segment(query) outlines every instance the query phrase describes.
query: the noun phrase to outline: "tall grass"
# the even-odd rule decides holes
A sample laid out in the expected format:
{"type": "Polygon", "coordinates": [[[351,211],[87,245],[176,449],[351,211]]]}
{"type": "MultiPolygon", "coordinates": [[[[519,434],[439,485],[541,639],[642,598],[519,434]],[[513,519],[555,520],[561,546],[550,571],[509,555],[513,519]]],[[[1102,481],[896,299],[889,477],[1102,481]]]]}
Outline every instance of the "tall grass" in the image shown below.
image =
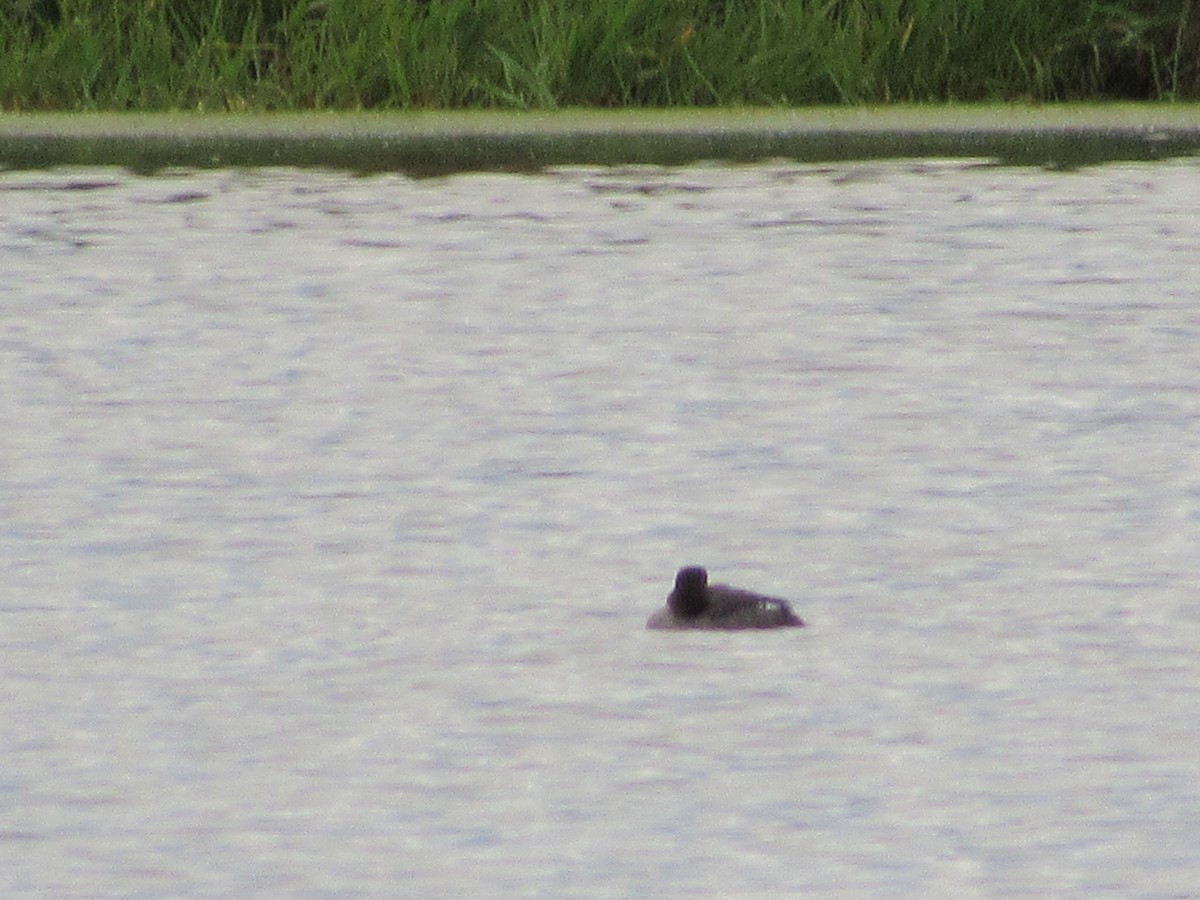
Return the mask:
{"type": "Polygon", "coordinates": [[[1188,99],[1200,97],[1200,14],[1189,0],[844,0],[371,0],[0,0],[0,109],[308,109],[796,104],[1021,99],[1036,101],[1125,98],[1188,99]]]}

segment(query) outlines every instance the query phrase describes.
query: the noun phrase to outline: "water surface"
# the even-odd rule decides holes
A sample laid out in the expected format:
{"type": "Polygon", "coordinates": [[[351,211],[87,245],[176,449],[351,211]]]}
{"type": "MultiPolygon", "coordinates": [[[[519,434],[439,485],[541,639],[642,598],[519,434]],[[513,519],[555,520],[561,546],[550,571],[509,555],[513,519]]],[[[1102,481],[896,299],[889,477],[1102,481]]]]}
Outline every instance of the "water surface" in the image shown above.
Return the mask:
{"type": "Polygon", "coordinates": [[[1200,599],[1200,305],[1200,170],[1194,162],[1108,165],[1072,173],[934,161],[875,164],[553,170],[541,175],[477,174],[426,180],[291,170],[176,170],[149,178],[97,167],[0,175],[0,561],[0,892],[7,896],[480,896],[1183,897],[1200,885],[1200,599]],[[770,634],[646,633],[679,565],[705,563],[717,579],[791,598],[811,628],[770,634]]]}

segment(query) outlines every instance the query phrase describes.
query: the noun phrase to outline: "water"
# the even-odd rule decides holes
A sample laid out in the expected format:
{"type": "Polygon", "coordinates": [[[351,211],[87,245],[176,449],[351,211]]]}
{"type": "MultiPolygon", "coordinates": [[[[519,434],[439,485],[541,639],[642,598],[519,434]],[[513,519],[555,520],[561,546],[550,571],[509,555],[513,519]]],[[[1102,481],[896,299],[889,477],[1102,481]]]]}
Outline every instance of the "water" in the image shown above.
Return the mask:
{"type": "Polygon", "coordinates": [[[0,175],[0,461],[0,724],[0,895],[25,896],[1183,897],[1200,885],[1200,561],[1200,170],[1195,162],[1109,165],[1072,173],[939,162],[589,170],[417,180],[284,170],[174,172],[146,178],[102,168],[0,175]],[[811,628],[763,635],[645,632],[680,564],[705,563],[717,579],[791,598],[811,628]]]}

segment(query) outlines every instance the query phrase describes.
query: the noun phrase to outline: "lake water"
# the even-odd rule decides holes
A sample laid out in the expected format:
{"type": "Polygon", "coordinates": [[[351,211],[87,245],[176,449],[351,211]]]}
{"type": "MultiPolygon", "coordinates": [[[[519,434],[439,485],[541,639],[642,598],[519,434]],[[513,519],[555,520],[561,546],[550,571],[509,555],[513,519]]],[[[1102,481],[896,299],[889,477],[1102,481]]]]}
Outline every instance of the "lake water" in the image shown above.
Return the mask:
{"type": "Polygon", "coordinates": [[[474,174],[428,180],[296,170],[176,171],[145,178],[111,168],[0,173],[0,673],[0,895],[7,897],[1190,897],[1200,888],[1200,163],[1111,164],[1074,172],[911,160],[868,164],[554,170],[541,175],[474,174]],[[643,629],[682,564],[706,564],[715,579],[790,598],[811,627],[767,633],[662,633],[643,629]]]}

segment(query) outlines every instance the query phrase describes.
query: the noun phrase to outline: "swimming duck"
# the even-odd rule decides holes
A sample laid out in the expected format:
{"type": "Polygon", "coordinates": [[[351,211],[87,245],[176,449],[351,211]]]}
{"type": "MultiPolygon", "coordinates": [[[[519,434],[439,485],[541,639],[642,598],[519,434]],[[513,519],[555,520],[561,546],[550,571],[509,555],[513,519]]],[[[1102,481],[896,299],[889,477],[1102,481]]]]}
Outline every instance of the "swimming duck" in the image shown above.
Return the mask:
{"type": "Polygon", "coordinates": [[[781,627],[802,627],[805,623],[794,614],[786,601],[752,592],[718,584],[708,585],[708,573],[703,567],[689,566],[678,570],[673,591],[668,595],[666,607],[652,615],[646,624],[648,629],[708,629],[713,630],[758,629],[781,627]]]}

